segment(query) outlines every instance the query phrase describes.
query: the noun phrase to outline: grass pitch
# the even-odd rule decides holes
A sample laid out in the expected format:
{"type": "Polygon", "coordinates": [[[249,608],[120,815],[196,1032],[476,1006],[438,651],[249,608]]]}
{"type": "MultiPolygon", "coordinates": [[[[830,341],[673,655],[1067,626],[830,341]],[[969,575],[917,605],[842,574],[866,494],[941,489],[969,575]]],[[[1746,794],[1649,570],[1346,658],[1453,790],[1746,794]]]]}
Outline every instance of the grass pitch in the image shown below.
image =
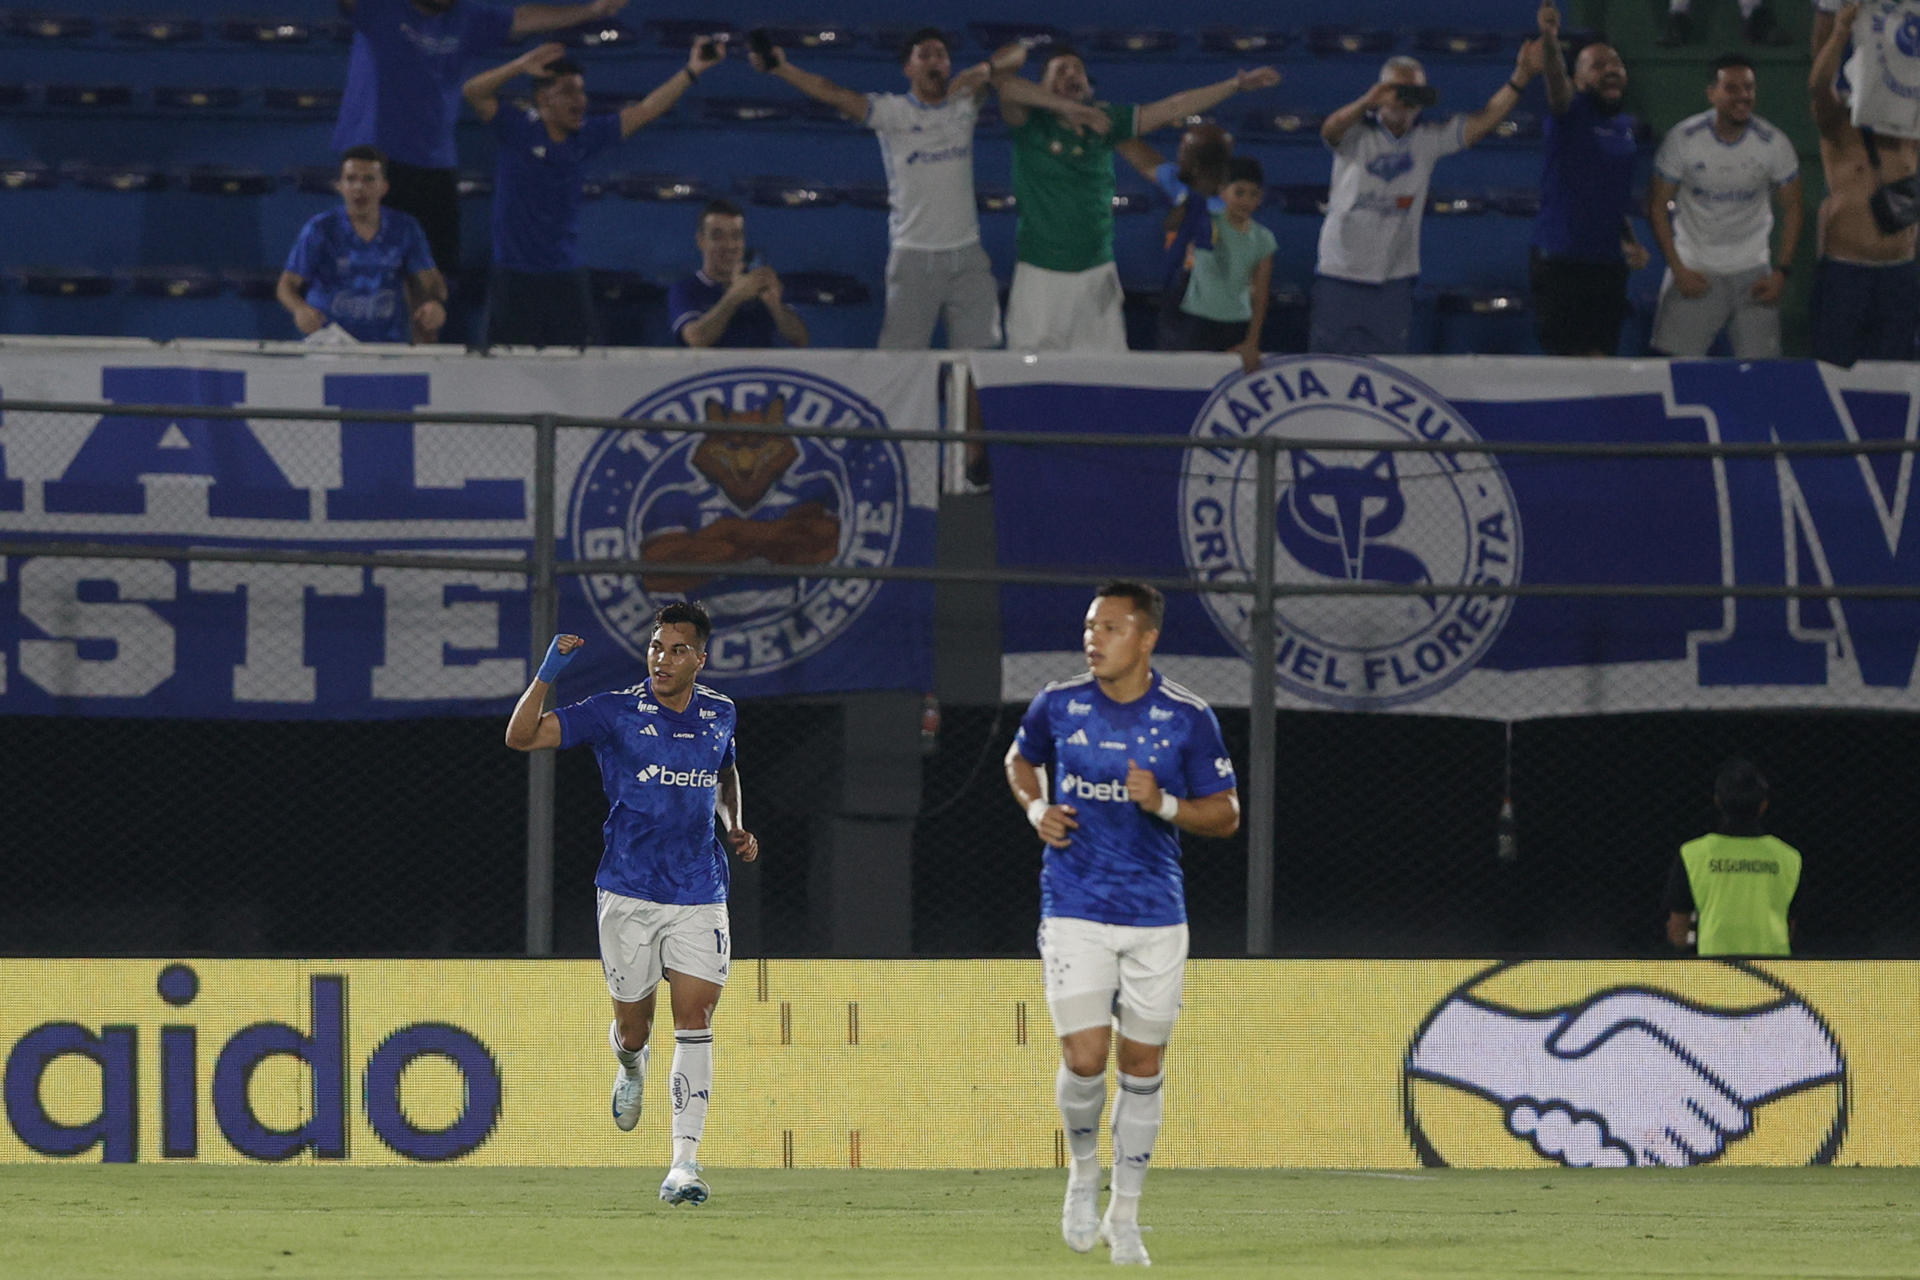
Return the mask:
{"type": "MultiPolygon", "coordinates": [[[[669,1208],[655,1199],[660,1169],[609,1170],[42,1165],[0,1167],[0,1275],[12,1280],[85,1277],[586,1277],[678,1275],[700,1280],[745,1278],[1086,1276],[1109,1273],[1105,1248],[1078,1257],[1061,1245],[1056,1229],[1064,1175],[1053,1171],[908,1172],[708,1171],[714,1197],[706,1206],[669,1208]]],[[[1356,1277],[1920,1277],[1920,1169],[1705,1169],[1686,1171],[1494,1172],[1154,1171],[1142,1207],[1155,1268],[1214,1279],[1284,1276],[1315,1280],[1356,1277]]]]}

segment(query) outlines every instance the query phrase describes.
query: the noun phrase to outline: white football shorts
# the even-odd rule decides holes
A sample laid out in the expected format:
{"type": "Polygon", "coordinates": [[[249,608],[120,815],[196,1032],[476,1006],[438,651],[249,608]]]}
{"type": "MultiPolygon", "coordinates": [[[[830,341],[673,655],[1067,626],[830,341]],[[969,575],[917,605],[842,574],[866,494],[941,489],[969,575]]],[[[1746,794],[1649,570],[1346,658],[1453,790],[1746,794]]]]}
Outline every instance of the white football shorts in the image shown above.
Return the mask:
{"type": "Polygon", "coordinates": [[[623,896],[600,888],[597,892],[598,941],[609,991],[614,1001],[636,1003],[653,991],[667,969],[724,987],[730,967],[730,927],[726,903],[671,905],[623,896]]]}
{"type": "Polygon", "coordinates": [[[1058,1036],[1108,1024],[1117,1012],[1121,1037],[1141,1044],[1166,1045],[1181,1008],[1189,937],[1188,925],[1152,926],[1122,926],[1066,917],[1048,917],[1041,922],[1038,938],[1049,1010],[1058,1036]]]}

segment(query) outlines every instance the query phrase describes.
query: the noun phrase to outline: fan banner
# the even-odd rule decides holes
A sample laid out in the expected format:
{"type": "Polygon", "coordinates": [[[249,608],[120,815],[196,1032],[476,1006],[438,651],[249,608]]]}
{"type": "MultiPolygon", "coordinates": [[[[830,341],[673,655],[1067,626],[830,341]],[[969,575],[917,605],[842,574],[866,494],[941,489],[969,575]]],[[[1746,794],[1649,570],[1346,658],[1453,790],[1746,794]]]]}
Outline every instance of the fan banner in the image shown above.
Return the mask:
{"type": "MultiPolygon", "coordinates": [[[[1375,360],[1323,355],[1272,357],[1253,375],[1229,360],[980,353],[971,361],[988,429],[1048,433],[1118,433],[1185,447],[993,446],[998,553],[1002,568],[1250,584],[1263,538],[1275,561],[1275,695],[1281,707],[1397,710],[1503,719],[1601,712],[1758,707],[1919,708],[1920,600],[1864,595],[1843,599],[1585,593],[1528,597],[1453,593],[1470,586],[1913,589],[1920,581],[1920,521],[1913,521],[1912,452],[1612,457],[1387,449],[1382,444],[1740,444],[1914,442],[1918,380],[1909,365],[1861,365],[1849,372],[1805,361],[1583,361],[1513,358],[1375,360]],[[1276,449],[1276,501],[1257,510],[1255,439],[1303,443],[1276,449]],[[1395,585],[1403,594],[1337,597],[1314,588],[1395,585]]],[[[1173,592],[1155,666],[1220,705],[1247,705],[1251,592],[1173,592]]],[[[1078,636],[1089,590],[1017,586],[1002,593],[1003,696],[1024,702],[1044,683],[1085,669],[1078,636]]]]}
{"type": "MultiPolygon", "coordinates": [[[[460,557],[528,562],[534,542],[535,431],[529,426],[8,411],[0,425],[0,540],[114,541],[169,547],[434,555],[456,560],[435,569],[9,555],[0,578],[0,711],[13,713],[302,719],[506,714],[547,638],[531,636],[529,578],[495,566],[462,570],[460,557]]],[[[938,362],[931,354],[625,352],[577,357],[307,355],[0,346],[0,396],[17,401],[426,413],[546,414],[713,425],[714,431],[565,426],[556,433],[556,561],[618,559],[710,564],[725,574],[562,576],[559,627],[588,641],[558,682],[562,701],[640,681],[655,610],[683,598],[702,602],[716,625],[702,681],[735,697],[930,687],[932,590],[924,584],[792,575],[796,566],[879,568],[931,566],[938,492],[937,446],[889,440],[891,432],[938,425],[938,362]],[[852,440],[726,430],[729,423],[859,429],[852,440]]]]}

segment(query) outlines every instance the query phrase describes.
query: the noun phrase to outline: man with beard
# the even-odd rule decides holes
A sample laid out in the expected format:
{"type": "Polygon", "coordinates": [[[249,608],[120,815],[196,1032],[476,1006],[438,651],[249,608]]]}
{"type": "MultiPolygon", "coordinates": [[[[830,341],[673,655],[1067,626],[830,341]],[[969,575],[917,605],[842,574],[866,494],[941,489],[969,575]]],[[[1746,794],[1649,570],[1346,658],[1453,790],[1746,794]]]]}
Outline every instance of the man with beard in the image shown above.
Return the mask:
{"type": "MultiPolygon", "coordinates": [[[[601,0],[572,4],[524,3],[511,8],[453,0],[339,0],[354,29],[348,70],[332,145],[337,154],[355,146],[376,146],[387,158],[388,208],[409,214],[423,226],[436,266],[450,279],[459,272],[461,261],[454,125],[458,115],[463,66],[473,57],[526,37],[612,16],[626,6],[628,0],[601,0]]],[[[416,325],[415,341],[431,341],[416,325]]]]}
{"type": "Polygon", "coordinates": [[[1635,118],[1623,108],[1628,73],[1614,48],[1596,41],[1580,49],[1570,79],[1559,41],[1560,15],[1551,0],[1537,11],[1550,116],[1545,125],[1545,157],[1533,243],[1531,278],[1537,339],[1547,355],[1614,356],[1626,313],[1626,287],[1629,274],[1649,261],[1627,220],[1637,151],[1635,118]]]}
{"type": "Polygon", "coordinates": [[[1854,126],[1835,82],[1860,6],[1852,3],[1842,8],[1814,62],[1808,81],[1810,108],[1818,129],[1827,193],[1817,213],[1818,252],[1811,303],[1813,356],[1846,367],[1858,360],[1910,359],[1920,315],[1920,275],[1915,268],[1916,232],[1912,225],[1887,230],[1878,223],[1870,201],[1882,183],[1910,182],[1920,164],[1920,142],[1878,134],[1870,135],[1854,126]]]}
{"type": "Polygon", "coordinates": [[[1780,356],[1779,300],[1789,273],[1803,219],[1797,154],[1783,133],[1753,112],[1757,74],[1745,56],[1730,53],[1714,61],[1706,94],[1712,108],[1680,122],[1667,133],[1656,156],[1649,186],[1649,221],[1668,266],[1659,299],[1652,344],[1657,355],[1703,357],[1724,327],[1736,359],[1771,359],[1780,356]],[[1768,197],[1779,208],[1779,249],[1770,252],[1769,238],[1775,221],[1768,197]]]}

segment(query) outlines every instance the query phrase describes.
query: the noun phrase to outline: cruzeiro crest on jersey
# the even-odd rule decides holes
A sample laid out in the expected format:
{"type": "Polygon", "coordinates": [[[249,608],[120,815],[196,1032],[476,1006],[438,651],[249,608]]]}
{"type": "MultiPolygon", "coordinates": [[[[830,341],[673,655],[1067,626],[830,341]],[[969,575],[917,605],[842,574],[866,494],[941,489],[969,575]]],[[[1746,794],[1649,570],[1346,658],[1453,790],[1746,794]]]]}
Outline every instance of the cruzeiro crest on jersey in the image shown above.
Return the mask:
{"type": "Polygon", "coordinates": [[[866,609],[880,588],[878,581],[755,573],[771,566],[887,566],[898,552],[907,500],[906,474],[898,444],[877,435],[887,427],[877,408],[838,383],[794,370],[759,367],[718,370],[673,383],[631,406],[624,418],[671,422],[853,428],[875,431],[874,439],[820,439],[737,431],[612,430],[599,437],[580,466],[569,510],[569,530],[579,557],[711,564],[715,571],[690,574],[596,575],[581,578],[586,599],[604,628],[636,656],[644,658],[654,612],[669,602],[698,599],[714,619],[708,670],[746,678],[778,671],[822,650],[866,609]]]}
{"type": "MultiPolygon", "coordinates": [[[[1304,356],[1269,361],[1259,372],[1227,379],[1207,400],[1191,429],[1197,445],[1187,453],[1181,489],[1183,547],[1191,571],[1206,581],[1251,580],[1258,538],[1273,539],[1276,585],[1283,587],[1349,583],[1502,584],[1519,581],[1522,538],[1514,498],[1491,455],[1388,451],[1377,446],[1388,441],[1476,441],[1480,438],[1452,406],[1423,384],[1382,363],[1350,357],[1304,356]],[[1256,511],[1256,453],[1209,443],[1264,436],[1354,443],[1352,448],[1282,450],[1277,457],[1276,509],[1256,511]]],[[[1275,602],[1276,674],[1281,687],[1309,700],[1342,707],[1395,705],[1425,699],[1460,678],[1483,657],[1510,612],[1511,598],[1415,594],[1379,597],[1284,595],[1275,602]]],[[[1230,642],[1247,654],[1252,596],[1207,593],[1204,604],[1230,642]]]]}

